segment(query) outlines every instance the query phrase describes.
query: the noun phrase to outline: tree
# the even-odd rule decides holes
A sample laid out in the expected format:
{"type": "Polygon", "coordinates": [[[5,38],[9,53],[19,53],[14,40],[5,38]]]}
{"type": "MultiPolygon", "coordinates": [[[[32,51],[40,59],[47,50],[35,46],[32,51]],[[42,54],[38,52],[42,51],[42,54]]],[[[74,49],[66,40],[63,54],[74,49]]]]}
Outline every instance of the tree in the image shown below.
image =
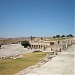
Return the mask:
{"type": "Polygon", "coordinates": [[[60,38],[60,35],[56,35],[56,38],[60,38]]]}
{"type": "Polygon", "coordinates": [[[53,38],[56,38],[54,35],[53,38]]]}
{"type": "Polygon", "coordinates": [[[72,36],[74,35],[71,34],[67,35],[67,37],[74,37],[72,36]]]}
{"type": "Polygon", "coordinates": [[[64,35],[60,36],[63,37],[67,37],[64,35]]]}
{"type": "Polygon", "coordinates": [[[69,37],[69,35],[66,36],[69,37]]]}
{"type": "Polygon", "coordinates": [[[29,48],[31,46],[29,42],[30,41],[24,40],[26,41],[22,41],[21,43],[22,47],[23,45],[26,49],[29,45],[29,48]]]}

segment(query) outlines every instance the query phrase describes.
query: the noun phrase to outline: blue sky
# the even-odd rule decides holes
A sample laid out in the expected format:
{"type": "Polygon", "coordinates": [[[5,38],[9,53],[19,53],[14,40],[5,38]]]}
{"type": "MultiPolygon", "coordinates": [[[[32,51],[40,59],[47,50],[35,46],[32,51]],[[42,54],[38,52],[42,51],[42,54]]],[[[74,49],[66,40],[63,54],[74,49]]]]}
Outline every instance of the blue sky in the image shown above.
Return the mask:
{"type": "Polygon", "coordinates": [[[65,35],[70,34],[74,34],[74,1],[72,0],[0,0],[0,37],[17,37],[32,36],[30,35],[35,36],[51,36],[59,34],[61,35],[63,34],[65,35]]]}

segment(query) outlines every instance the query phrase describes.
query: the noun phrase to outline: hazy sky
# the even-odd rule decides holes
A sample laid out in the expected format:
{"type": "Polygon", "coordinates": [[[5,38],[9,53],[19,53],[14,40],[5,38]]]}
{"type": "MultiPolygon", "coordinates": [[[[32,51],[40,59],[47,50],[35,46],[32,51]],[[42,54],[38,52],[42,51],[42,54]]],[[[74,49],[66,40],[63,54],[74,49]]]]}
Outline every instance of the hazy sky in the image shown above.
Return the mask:
{"type": "Polygon", "coordinates": [[[50,36],[58,34],[62,35],[63,34],[67,35],[68,34],[74,34],[74,1],[72,0],[0,0],[0,37],[17,37],[32,36],[30,35],[35,36],[50,36]]]}

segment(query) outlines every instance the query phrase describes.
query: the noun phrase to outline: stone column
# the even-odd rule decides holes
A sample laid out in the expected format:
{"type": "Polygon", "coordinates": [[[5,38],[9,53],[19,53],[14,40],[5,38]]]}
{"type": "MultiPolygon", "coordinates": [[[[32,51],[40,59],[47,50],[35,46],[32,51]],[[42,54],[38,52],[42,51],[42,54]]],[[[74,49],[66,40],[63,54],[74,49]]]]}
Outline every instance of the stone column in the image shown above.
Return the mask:
{"type": "Polygon", "coordinates": [[[35,47],[37,45],[34,45],[34,49],[35,47]]]}
{"type": "Polygon", "coordinates": [[[37,45],[38,50],[39,49],[39,45],[37,45]]]}
{"type": "Polygon", "coordinates": [[[34,48],[34,45],[31,46],[34,48]]]}
{"type": "Polygon", "coordinates": [[[36,46],[36,50],[38,48],[37,44],[36,46]]]}
{"type": "Polygon", "coordinates": [[[36,46],[35,44],[35,48],[36,50],[36,46]]]}
{"type": "Polygon", "coordinates": [[[31,50],[33,47],[33,45],[31,45],[31,50]]]}
{"type": "Polygon", "coordinates": [[[60,47],[60,53],[62,49],[60,47]]]}
{"type": "Polygon", "coordinates": [[[43,49],[45,50],[45,44],[43,49]]]}
{"type": "Polygon", "coordinates": [[[32,44],[31,47],[32,49],[32,44]]]}
{"type": "Polygon", "coordinates": [[[52,47],[51,50],[52,52],[52,47]]]}
{"type": "Polygon", "coordinates": [[[40,50],[40,46],[39,44],[39,48],[40,50]]]}
{"type": "Polygon", "coordinates": [[[41,47],[40,49],[42,49],[42,44],[41,47]]]}
{"type": "Polygon", "coordinates": [[[68,48],[66,43],[66,50],[68,48]]]}

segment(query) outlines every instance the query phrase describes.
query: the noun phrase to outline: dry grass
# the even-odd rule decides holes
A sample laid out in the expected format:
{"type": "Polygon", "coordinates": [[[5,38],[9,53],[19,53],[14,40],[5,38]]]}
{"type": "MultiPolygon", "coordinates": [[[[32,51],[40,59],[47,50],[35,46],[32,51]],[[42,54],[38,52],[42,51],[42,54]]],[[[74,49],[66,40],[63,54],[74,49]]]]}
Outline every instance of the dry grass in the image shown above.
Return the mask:
{"type": "Polygon", "coordinates": [[[32,53],[24,54],[24,57],[23,58],[15,59],[16,60],[8,59],[0,61],[0,75],[12,75],[28,67],[29,66],[33,65],[39,62],[40,59],[44,57],[47,53],[37,52],[36,53],[32,53]]]}

